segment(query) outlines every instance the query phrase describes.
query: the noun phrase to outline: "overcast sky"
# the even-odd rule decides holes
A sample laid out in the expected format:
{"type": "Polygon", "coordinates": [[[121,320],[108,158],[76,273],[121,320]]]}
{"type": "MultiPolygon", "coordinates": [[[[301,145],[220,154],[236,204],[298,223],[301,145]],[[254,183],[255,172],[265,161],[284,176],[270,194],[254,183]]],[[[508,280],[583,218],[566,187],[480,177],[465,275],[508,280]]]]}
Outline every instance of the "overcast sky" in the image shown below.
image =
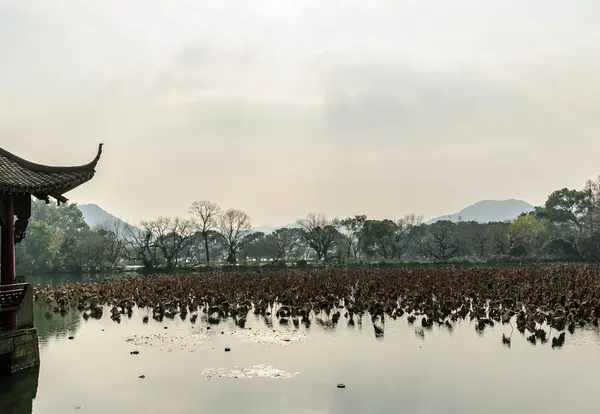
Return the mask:
{"type": "Polygon", "coordinates": [[[99,141],[106,145],[95,179],[67,195],[72,201],[95,203],[132,223],[160,215],[184,215],[193,200],[204,199],[247,211],[255,224],[285,225],[311,212],[322,212],[331,217],[363,213],[373,217],[398,217],[411,211],[429,217],[453,212],[480,199],[518,198],[539,205],[550,191],[567,186],[578,188],[600,173],[600,47],[600,3],[596,0],[367,0],[239,0],[235,1],[167,0],[0,0],[0,146],[33,161],[51,164],[81,164],[93,159],[99,141]]]}

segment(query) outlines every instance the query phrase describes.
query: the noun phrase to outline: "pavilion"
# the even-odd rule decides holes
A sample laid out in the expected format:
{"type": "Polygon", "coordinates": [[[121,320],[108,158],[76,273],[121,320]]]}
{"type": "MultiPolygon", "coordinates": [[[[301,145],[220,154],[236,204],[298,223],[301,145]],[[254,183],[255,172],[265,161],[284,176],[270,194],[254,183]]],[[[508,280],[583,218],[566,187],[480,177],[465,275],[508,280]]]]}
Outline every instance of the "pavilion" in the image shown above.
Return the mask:
{"type": "Polygon", "coordinates": [[[102,152],[102,144],[100,144],[95,158],[89,163],[84,165],[63,167],[42,165],[28,161],[0,148],[0,329],[0,375],[14,372],[39,364],[39,354],[37,333],[33,325],[33,289],[28,283],[17,283],[15,267],[15,244],[23,241],[31,214],[32,196],[49,203],[51,198],[55,199],[59,204],[68,202],[64,194],[92,179],[102,152]]]}

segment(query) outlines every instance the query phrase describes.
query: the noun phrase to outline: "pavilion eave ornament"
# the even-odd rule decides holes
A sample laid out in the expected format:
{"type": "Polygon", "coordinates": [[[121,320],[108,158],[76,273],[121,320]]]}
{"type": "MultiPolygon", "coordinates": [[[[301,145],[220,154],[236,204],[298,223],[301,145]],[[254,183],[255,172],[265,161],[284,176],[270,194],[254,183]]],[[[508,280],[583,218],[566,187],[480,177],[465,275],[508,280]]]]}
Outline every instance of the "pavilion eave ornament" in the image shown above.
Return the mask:
{"type": "Polygon", "coordinates": [[[28,219],[23,219],[19,218],[15,221],[14,230],[14,239],[15,243],[19,243],[24,239],[26,235],[26,231],[28,224],[28,219]]]}
{"type": "Polygon", "coordinates": [[[15,243],[20,243],[26,235],[26,230],[28,225],[28,221],[31,216],[32,202],[30,195],[13,195],[14,214],[17,218],[14,224],[14,239],[15,243]]]}

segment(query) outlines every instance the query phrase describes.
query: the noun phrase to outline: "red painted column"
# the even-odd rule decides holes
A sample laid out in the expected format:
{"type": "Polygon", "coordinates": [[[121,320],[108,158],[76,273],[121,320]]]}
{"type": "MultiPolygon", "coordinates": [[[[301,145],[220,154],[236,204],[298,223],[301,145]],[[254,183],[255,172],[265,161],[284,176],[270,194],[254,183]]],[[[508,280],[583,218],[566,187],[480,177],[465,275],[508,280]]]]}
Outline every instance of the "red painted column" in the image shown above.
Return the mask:
{"type": "Polygon", "coordinates": [[[3,201],[2,206],[3,225],[1,231],[1,237],[0,244],[1,248],[0,265],[0,271],[1,283],[2,285],[15,283],[16,276],[15,267],[15,255],[14,232],[14,214],[13,195],[6,195],[3,201]]]}
{"type": "MultiPolygon", "coordinates": [[[[2,212],[3,224],[1,229],[0,242],[0,284],[6,285],[15,283],[16,278],[15,261],[14,226],[14,202],[12,194],[4,197],[2,204],[2,212]]],[[[9,328],[16,329],[16,312],[13,311],[7,316],[9,328]]]]}

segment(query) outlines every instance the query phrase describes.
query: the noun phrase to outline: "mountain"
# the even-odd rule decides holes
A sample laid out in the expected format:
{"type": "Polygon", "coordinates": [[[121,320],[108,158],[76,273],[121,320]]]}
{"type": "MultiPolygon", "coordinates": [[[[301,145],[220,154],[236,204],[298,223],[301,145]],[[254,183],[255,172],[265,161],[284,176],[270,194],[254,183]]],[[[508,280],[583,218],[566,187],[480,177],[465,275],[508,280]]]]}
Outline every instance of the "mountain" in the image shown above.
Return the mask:
{"type": "Polygon", "coordinates": [[[272,233],[281,228],[300,228],[301,226],[297,223],[292,223],[294,224],[290,224],[282,226],[272,227],[274,226],[264,225],[252,228],[252,232],[262,232],[266,235],[272,233]]]}
{"type": "MultiPolygon", "coordinates": [[[[117,225],[119,229],[125,229],[131,225],[119,218],[111,214],[95,204],[81,204],[77,206],[82,212],[85,222],[92,228],[101,225],[106,225],[112,228],[117,225]]],[[[278,229],[286,227],[291,228],[299,227],[300,226],[296,223],[283,226],[273,226],[265,225],[252,228],[252,232],[262,232],[266,234],[272,233],[278,229]]]]}
{"type": "Polygon", "coordinates": [[[482,223],[494,221],[500,221],[513,220],[521,214],[530,212],[534,210],[534,206],[521,200],[511,199],[506,200],[485,200],[479,201],[463,209],[457,213],[447,215],[428,220],[427,225],[442,220],[448,220],[453,222],[462,221],[476,221],[482,223]]]}
{"type": "Polygon", "coordinates": [[[123,230],[130,226],[128,223],[104,210],[96,204],[82,204],[77,206],[82,211],[83,217],[88,226],[91,228],[98,226],[107,226],[112,229],[115,228],[123,230]]]}

